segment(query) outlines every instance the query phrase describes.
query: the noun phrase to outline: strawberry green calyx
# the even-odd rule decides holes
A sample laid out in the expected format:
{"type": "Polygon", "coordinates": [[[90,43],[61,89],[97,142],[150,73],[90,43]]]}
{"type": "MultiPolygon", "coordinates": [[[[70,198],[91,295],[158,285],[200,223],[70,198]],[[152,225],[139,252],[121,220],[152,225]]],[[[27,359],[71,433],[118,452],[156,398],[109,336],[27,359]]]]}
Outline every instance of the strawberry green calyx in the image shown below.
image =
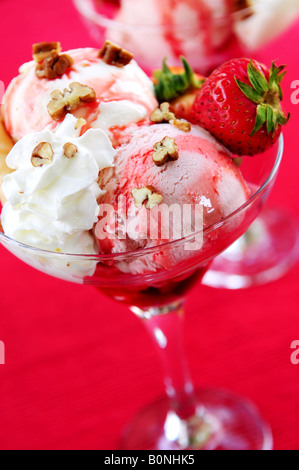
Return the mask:
{"type": "Polygon", "coordinates": [[[181,60],[183,65],[183,69],[182,73],[175,73],[166,65],[166,57],[163,61],[162,69],[153,72],[153,76],[156,81],[154,85],[156,96],[159,102],[171,101],[184,93],[193,89],[200,89],[205,81],[204,79],[197,79],[190,65],[182,55],[181,60]]]}
{"type": "Polygon", "coordinates": [[[239,88],[248,99],[257,104],[256,118],[254,127],[251,134],[252,137],[265,123],[266,125],[268,135],[273,134],[276,132],[278,125],[284,125],[288,122],[290,115],[286,116],[281,107],[282,95],[281,82],[287,72],[284,71],[285,65],[278,67],[272,62],[269,75],[269,80],[267,80],[265,76],[254,64],[252,60],[251,60],[247,67],[248,77],[252,86],[239,80],[235,76],[235,80],[239,88]]]}

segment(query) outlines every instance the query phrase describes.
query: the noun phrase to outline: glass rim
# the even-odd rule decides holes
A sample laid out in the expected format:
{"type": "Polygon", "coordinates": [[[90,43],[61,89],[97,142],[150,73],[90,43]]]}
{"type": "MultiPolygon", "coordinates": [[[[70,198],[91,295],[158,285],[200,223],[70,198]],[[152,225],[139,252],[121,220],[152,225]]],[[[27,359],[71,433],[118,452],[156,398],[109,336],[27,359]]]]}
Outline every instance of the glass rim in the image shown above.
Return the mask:
{"type": "MultiPolygon", "coordinates": [[[[16,247],[19,247],[41,255],[54,255],[58,257],[73,258],[73,260],[85,259],[106,262],[110,260],[115,261],[130,257],[138,257],[141,255],[146,255],[175,246],[179,246],[194,239],[194,237],[201,235],[203,236],[208,233],[223,226],[227,222],[237,215],[241,213],[257,200],[262,193],[268,188],[276,176],[282,159],[284,147],[284,142],[283,135],[281,134],[278,141],[278,148],[276,157],[270,173],[265,181],[249,198],[246,202],[237,209],[222,219],[200,230],[182,238],[170,241],[151,247],[134,250],[125,252],[108,254],[99,254],[95,253],[91,254],[87,254],[60,252],[42,249],[19,242],[9,237],[0,231],[0,240],[16,247]]],[[[257,158],[255,157],[244,157],[247,158],[257,158]]]]}
{"type": "MultiPolygon", "coordinates": [[[[160,30],[161,26],[167,29],[168,25],[163,23],[158,25],[156,24],[145,24],[125,23],[108,18],[101,14],[97,12],[93,4],[92,0],[73,0],[74,5],[77,9],[85,18],[98,25],[107,28],[111,28],[121,30],[130,30],[133,26],[135,30],[143,31],[148,29],[152,32],[160,30]]],[[[238,11],[214,18],[213,21],[216,24],[220,24],[227,22],[228,18],[236,19],[249,16],[252,12],[252,7],[249,6],[241,9],[238,11]]],[[[190,30],[190,26],[183,23],[177,23],[175,27],[178,27],[182,30],[190,30]]],[[[197,25],[194,26],[197,28],[197,25]]]]}

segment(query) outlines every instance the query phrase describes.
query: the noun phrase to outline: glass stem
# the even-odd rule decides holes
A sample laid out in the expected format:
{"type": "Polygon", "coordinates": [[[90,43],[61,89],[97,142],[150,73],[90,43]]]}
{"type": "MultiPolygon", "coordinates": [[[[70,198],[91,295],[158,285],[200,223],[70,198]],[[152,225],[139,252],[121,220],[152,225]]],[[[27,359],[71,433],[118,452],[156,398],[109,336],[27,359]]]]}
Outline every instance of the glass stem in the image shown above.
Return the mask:
{"type": "Polygon", "coordinates": [[[183,334],[184,302],[181,301],[162,308],[154,308],[144,311],[134,307],[132,308],[133,312],[143,319],[145,325],[157,348],[164,375],[164,381],[166,392],[170,402],[170,407],[180,419],[187,420],[196,414],[197,409],[193,386],[185,357],[183,343],[183,334]]]}

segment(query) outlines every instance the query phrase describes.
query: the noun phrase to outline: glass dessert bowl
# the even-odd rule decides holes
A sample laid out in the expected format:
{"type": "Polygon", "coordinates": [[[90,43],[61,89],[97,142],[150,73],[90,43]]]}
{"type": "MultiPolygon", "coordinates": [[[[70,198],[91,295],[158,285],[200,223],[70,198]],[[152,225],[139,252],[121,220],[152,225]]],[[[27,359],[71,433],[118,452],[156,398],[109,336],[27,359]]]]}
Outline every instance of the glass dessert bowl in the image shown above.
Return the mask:
{"type": "Polygon", "coordinates": [[[134,314],[141,318],[158,349],[164,373],[166,397],[148,408],[134,419],[125,431],[121,445],[122,449],[227,449],[250,450],[270,449],[272,445],[271,433],[260,417],[254,406],[227,392],[212,390],[195,391],[189,375],[181,345],[181,340],[184,299],[191,287],[203,277],[214,257],[227,248],[245,232],[258,215],[266,200],[274,183],[283,154],[283,140],[282,135],[278,142],[262,155],[244,159],[242,166],[242,173],[251,191],[249,199],[238,209],[216,223],[186,237],[153,247],[123,253],[103,255],[75,254],[42,250],[20,243],[0,233],[0,243],[19,258],[39,270],[62,279],[93,286],[116,301],[126,303],[134,314]],[[140,262],[149,266],[158,257],[160,261],[159,267],[140,274],[135,268],[140,262]]]}

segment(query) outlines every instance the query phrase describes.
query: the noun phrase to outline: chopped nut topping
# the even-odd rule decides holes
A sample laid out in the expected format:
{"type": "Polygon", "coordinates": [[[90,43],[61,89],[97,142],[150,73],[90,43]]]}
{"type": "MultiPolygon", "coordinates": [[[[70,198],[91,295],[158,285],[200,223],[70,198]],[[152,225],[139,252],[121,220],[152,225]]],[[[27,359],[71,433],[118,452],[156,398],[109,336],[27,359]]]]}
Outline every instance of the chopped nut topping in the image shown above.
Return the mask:
{"type": "Polygon", "coordinates": [[[83,85],[77,82],[70,83],[70,89],[65,89],[63,93],[58,90],[54,90],[51,94],[51,101],[48,103],[47,108],[50,115],[54,120],[59,120],[64,117],[67,113],[72,111],[79,107],[85,103],[90,103],[96,100],[96,96],[95,91],[91,88],[85,85],[83,85]]]}
{"type": "Polygon", "coordinates": [[[133,54],[124,49],[108,40],[106,40],[103,46],[100,50],[98,56],[103,59],[103,61],[109,65],[113,65],[118,67],[122,67],[128,64],[133,58],[133,54]]]}
{"type": "Polygon", "coordinates": [[[42,62],[47,56],[51,54],[51,52],[56,52],[58,55],[61,51],[60,43],[58,42],[42,42],[40,43],[34,44],[32,49],[33,53],[33,59],[37,62],[42,62]]]}
{"type": "Polygon", "coordinates": [[[167,161],[171,161],[179,159],[179,155],[177,150],[177,146],[174,139],[167,136],[165,137],[164,137],[162,141],[158,142],[154,145],[153,162],[158,166],[163,166],[167,161]]]}
{"type": "Polygon", "coordinates": [[[69,55],[65,54],[60,54],[61,50],[60,43],[56,42],[51,43],[41,42],[43,43],[33,44],[33,57],[37,64],[35,71],[37,76],[40,78],[44,78],[53,79],[64,74],[67,69],[73,65],[73,59],[69,55]]]}
{"type": "Polygon", "coordinates": [[[63,150],[64,148],[64,155],[69,159],[73,158],[78,151],[78,149],[76,145],[69,142],[68,142],[64,145],[63,150]]]}
{"type": "Polygon", "coordinates": [[[34,149],[32,153],[31,160],[32,165],[35,167],[43,166],[44,164],[48,164],[52,162],[53,157],[54,153],[51,145],[47,142],[40,142],[34,149]]]}
{"type": "Polygon", "coordinates": [[[146,200],[146,208],[148,209],[152,209],[155,205],[159,205],[163,200],[163,196],[156,192],[155,188],[151,186],[145,186],[147,187],[140,188],[136,188],[132,190],[132,196],[133,196],[136,207],[141,207],[146,200]]]}
{"type": "Polygon", "coordinates": [[[151,114],[150,118],[152,122],[157,123],[169,122],[171,124],[175,126],[180,130],[184,131],[185,132],[189,132],[191,129],[191,125],[189,122],[182,120],[176,118],[175,114],[171,111],[169,102],[163,102],[165,103],[161,103],[160,107],[154,110],[151,114]]]}

